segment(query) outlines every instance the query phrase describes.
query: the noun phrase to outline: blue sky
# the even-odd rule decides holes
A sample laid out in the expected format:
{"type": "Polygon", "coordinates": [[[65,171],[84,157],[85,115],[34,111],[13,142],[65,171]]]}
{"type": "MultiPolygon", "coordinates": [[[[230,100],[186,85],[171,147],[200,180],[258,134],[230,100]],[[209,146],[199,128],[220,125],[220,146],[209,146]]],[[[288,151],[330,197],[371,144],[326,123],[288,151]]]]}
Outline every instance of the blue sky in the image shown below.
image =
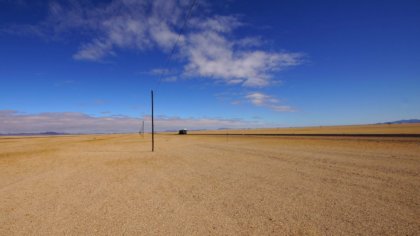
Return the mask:
{"type": "Polygon", "coordinates": [[[155,89],[156,110],[158,130],[185,128],[220,128],[301,126],[373,123],[420,117],[420,1],[210,1],[198,0],[192,11],[188,24],[178,41],[178,34],[191,4],[191,0],[87,1],[21,1],[0,0],[0,133],[53,131],[76,132],[136,132],[141,119],[149,120],[150,108],[150,90],[155,89]],[[175,42],[178,46],[168,63],[166,61],[175,42]]]}

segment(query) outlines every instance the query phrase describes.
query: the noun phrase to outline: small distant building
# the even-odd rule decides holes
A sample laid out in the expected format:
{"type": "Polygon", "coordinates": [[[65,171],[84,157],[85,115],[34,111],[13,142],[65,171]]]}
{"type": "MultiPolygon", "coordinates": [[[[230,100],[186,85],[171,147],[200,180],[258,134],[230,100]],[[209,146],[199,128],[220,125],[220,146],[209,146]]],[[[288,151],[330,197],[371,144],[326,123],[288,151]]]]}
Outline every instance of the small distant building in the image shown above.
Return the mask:
{"type": "Polygon", "coordinates": [[[178,134],[181,135],[186,135],[187,134],[187,130],[186,129],[183,129],[179,130],[178,134]]]}

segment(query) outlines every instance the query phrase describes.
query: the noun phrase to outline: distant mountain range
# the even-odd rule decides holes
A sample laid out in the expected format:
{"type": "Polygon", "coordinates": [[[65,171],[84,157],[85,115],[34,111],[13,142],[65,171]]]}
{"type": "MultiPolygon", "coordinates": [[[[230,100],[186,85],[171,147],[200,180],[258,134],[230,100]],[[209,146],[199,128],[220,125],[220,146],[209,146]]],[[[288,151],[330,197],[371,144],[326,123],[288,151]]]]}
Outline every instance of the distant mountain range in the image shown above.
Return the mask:
{"type": "MultiPolygon", "coordinates": [[[[52,132],[48,131],[50,132],[31,133],[0,133],[0,136],[34,136],[43,135],[47,136],[62,135],[73,135],[75,134],[60,132],[52,132]]],[[[375,124],[409,124],[420,123],[420,119],[409,119],[405,120],[401,120],[389,122],[377,123],[375,124]]],[[[164,132],[176,132],[179,130],[167,130],[164,132]]],[[[217,130],[229,130],[229,128],[220,128],[217,130]]],[[[195,131],[201,131],[206,129],[192,129],[195,131]]],[[[102,133],[97,133],[100,134],[102,133]]]]}
{"type": "Polygon", "coordinates": [[[379,123],[377,124],[407,124],[416,123],[420,123],[420,119],[409,119],[407,120],[401,120],[389,122],[379,123]]]}
{"type": "Polygon", "coordinates": [[[67,133],[51,132],[43,132],[39,133],[17,133],[1,134],[0,132],[0,136],[28,136],[45,135],[70,135],[67,133]]]}

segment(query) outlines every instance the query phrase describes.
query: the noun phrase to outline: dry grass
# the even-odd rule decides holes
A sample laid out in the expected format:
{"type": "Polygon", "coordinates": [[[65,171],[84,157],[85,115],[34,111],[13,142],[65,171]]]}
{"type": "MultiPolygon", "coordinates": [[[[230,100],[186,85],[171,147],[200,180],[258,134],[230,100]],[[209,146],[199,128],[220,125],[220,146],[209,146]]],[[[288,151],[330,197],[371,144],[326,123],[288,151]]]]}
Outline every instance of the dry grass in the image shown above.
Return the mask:
{"type": "Polygon", "coordinates": [[[199,136],[157,135],[156,153],[151,153],[149,139],[136,135],[89,135],[85,136],[10,138],[0,138],[0,235],[60,235],[64,234],[79,235],[136,235],[141,234],[170,235],[291,235],[373,235],[420,235],[420,139],[410,138],[336,138],[224,136],[199,136]]]}

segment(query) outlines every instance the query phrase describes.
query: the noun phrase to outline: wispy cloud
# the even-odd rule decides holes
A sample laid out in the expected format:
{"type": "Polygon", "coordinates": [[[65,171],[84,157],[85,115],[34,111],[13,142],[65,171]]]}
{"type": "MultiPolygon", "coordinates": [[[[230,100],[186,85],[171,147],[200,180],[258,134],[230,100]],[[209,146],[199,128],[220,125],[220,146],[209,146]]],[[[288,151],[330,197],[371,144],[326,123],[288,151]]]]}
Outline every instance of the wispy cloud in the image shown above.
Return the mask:
{"type": "Polygon", "coordinates": [[[268,108],[275,111],[282,112],[293,112],[296,110],[291,107],[286,105],[281,105],[279,100],[276,98],[272,96],[259,92],[253,92],[246,95],[246,99],[251,103],[257,106],[267,107],[268,108]]]}
{"type": "Polygon", "coordinates": [[[241,104],[241,100],[234,100],[232,101],[231,102],[232,105],[237,105],[241,104]]]}
{"type": "Polygon", "coordinates": [[[179,77],[178,73],[175,69],[159,68],[155,68],[150,71],[149,74],[159,77],[160,81],[163,82],[172,83],[178,81],[179,77]]]}
{"type": "Polygon", "coordinates": [[[112,49],[112,44],[95,39],[93,42],[86,44],[82,45],[79,50],[78,52],[73,55],[73,58],[79,60],[98,60],[108,55],[115,55],[112,49]]]}
{"type": "Polygon", "coordinates": [[[252,92],[254,93],[249,93],[246,97],[251,103],[255,105],[260,106],[268,104],[276,103],[279,101],[271,96],[258,92],[252,92]]]}
{"type": "Polygon", "coordinates": [[[163,77],[162,82],[175,82],[179,79],[175,76],[171,76],[169,77],[164,78],[163,77]]]}
{"type": "Polygon", "coordinates": [[[54,83],[54,86],[57,87],[62,87],[74,85],[77,83],[75,80],[61,80],[63,81],[58,81],[54,83]]]}
{"type": "MultiPolygon", "coordinates": [[[[87,41],[81,43],[77,52],[72,57],[77,60],[100,61],[106,57],[118,55],[119,49],[143,51],[153,49],[158,49],[166,53],[170,51],[172,46],[178,39],[177,33],[182,25],[190,1],[184,0],[115,0],[107,4],[92,5],[90,2],[73,0],[63,3],[53,2],[49,3],[49,14],[46,20],[42,22],[36,27],[30,25],[26,27],[26,31],[47,35],[54,38],[71,33],[81,34],[87,41]]],[[[195,10],[201,14],[194,14],[190,20],[189,29],[179,39],[178,44],[181,49],[174,58],[183,66],[184,70],[177,76],[195,76],[208,78],[230,84],[236,84],[249,87],[261,87],[270,85],[273,81],[274,73],[302,63],[303,53],[281,52],[262,49],[263,39],[257,35],[250,35],[243,37],[236,37],[235,30],[240,27],[247,27],[236,15],[214,15],[201,12],[212,12],[209,3],[201,0],[199,8],[195,10]]]]}
{"type": "Polygon", "coordinates": [[[157,76],[164,75],[168,75],[175,74],[176,72],[175,70],[164,68],[155,68],[150,71],[150,74],[155,75],[159,75],[157,76]]]}
{"type": "MultiPolygon", "coordinates": [[[[110,115],[106,112],[102,113],[105,115],[100,117],[74,112],[62,112],[30,114],[22,113],[11,110],[0,110],[0,133],[32,133],[49,131],[73,133],[105,133],[128,132],[138,132],[142,119],[119,115],[110,115]]],[[[156,131],[174,130],[183,128],[192,129],[207,129],[230,128],[251,128],[268,126],[264,122],[248,121],[237,119],[207,118],[186,118],[158,116],[155,120],[156,131]]],[[[147,116],[143,118],[146,122],[147,127],[150,127],[150,117],[147,116]]]]}

